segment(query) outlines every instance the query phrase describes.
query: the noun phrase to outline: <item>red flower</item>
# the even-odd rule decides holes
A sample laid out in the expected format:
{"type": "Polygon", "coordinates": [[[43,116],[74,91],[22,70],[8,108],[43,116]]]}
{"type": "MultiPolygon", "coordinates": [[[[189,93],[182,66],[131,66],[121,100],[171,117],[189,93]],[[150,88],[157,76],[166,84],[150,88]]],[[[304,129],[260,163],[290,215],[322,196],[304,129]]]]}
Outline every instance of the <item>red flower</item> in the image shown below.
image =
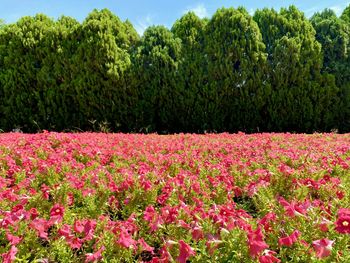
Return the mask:
{"type": "Polygon", "coordinates": [[[334,242],[335,241],[330,240],[326,238],[319,240],[317,240],[312,242],[313,248],[314,248],[316,252],[316,256],[319,258],[322,258],[327,257],[331,254],[332,246],[334,242]]]}
{"type": "Polygon", "coordinates": [[[278,254],[274,251],[268,250],[265,250],[263,256],[262,254],[259,258],[259,263],[277,263],[281,261],[273,255],[275,255],[278,254]]]}
{"type": "Polygon", "coordinates": [[[289,247],[293,245],[297,240],[300,235],[300,232],[297,230],[295,230],[292,234],[286,237],[280,238],[279,241],[279,245],[287,246],[289,247]]]}
{"type": "Polygon", "coordinates": [[[254,258],[256,257],[263,251],[269,247],[264,240],[264,238],[263,233],[262,233],[260,228],[259,228],[255,231],[250,231],[248,234],[248,242],[250,255],[254,258]]]}
{"type": "Polygon", "coordinates": [[[81,220],[76,220],[74,224],[74,231],[78,233],[82,233],[84,230],[84,222],[81,220]]]}
{"type": "Polygon", "coordinates": [[[30,215],[32,220],[36,218],[39,214],[36,208],[31,208],[29,211],[30,215]]]}
{"type": "Polygon", "coordinates": [[[6,233],[6,237],[12,246],[14,246],[21,242],[21,240],[24,239],[13,235],[9,233],[6,233]]]}
{"type": "Polygon", "coordinates": [[[350,210],[346,208],[342,208],[338,210],[338,218],[334,225],[336,225],[335,230],[343,234],[350,233],[350,210]]]}
{"type": "Polygon", "coordinates": [[[103,245],[99,250],[92,254],[93,253],[87,253],[86,256],[85,263],[91,262],[95,262],[102,259],[102,253],[105,249],[105,248],[103,245]]]}
{"type": "Polygon", "coordinates": [[[52,224],[59,222],[62,220],[64,212],[64,208],[63,206],[59,204],[56,204],[51,208],[50,213],[50,218],[49,222],[52,224]]]}
{"type": "Polygon", "coordinates": [[[180,252],[179,255],[177,259],[179,263],[186,263],[187,259],[195,255],[195,251],[186,243],[182,240],[180,240],[179,243],[179,248],[180,252]]]}
{"type": "Polygon", "coordinates": [[[1,255],[3,259],[3,263],[10,263],[14,262],[16,258],[15,255],[17,254],[18,250],[15,246],[11,246],[10,250],[8,252],[1,255]]]}
{"type": "Polygon", "coordinates": [[[139,244],[143,252],[144,251],[153,252],[154,248],[148,245],[143,238],[142,238],[138,240],[138,244],[139,244]]]}
{"type": "Polygon", "coordinates": [[[336,226],[335,229],[337,231],[340,233],[345,234],[350,234],[350,215],[344,214],[345,215],[340,215],[336,222],[335,223],[336,226]]]}
{"type": "Polygon", "coordinates": [[[122,230],[120,234],[119,239],[117,242],[117,243],[126,248],[135,248],[136,242],[127,231],[123,230],[122,230]]]}
{"type": "Polygon", "coordinates": [[[48,239],[48,235],[47,231],[50,225],[49,226],[49,222],[44,219],[40,218],[36,218],[31,222],[29,226],[34,229],[36,230],[39,235],[39,237],[44,239],[48,239]]]}

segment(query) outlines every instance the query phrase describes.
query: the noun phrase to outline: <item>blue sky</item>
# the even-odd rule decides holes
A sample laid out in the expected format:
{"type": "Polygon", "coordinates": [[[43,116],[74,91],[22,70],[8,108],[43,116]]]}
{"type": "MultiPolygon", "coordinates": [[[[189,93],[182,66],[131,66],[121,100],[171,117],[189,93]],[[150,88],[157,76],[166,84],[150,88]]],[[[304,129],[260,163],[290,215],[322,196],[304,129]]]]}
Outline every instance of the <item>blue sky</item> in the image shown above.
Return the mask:
{"type": "Polygon", "coordinates": [[[255,9],[266,7],[271,7],[278,9],[294,4],[300,9],[309,17],[315,12],[327,8],[331,8],[339,15],[350,2],[350,0],[340,0],[336,1],[328,0],[320,0],[314,1],[306,0],[286,1],[278,0],[263,1],[251,0],[224,0],[220,1],[206,0],[193,1],[189,0],[175,0],[171,1],[163,0],[130,0],[126,1],[118,0],[21,0],[0,0],[0,19],[4,19],[8,24],[16,21],[21,17],[27,15],[34,15],[37,13],[43,13],[53,18],[63,15],[71,16],[82,22],[87,14],[95,8],[99,9],[108,8],[122,19],[129,19],[140,34],[149,26],[159,24],[171,27],[175,20],[179,18],[186,12],[191,10],[201,17],[207,16],[210,17],[219,7],[232,7],[244,6],[249,12],[253,13],[255,9]]]}

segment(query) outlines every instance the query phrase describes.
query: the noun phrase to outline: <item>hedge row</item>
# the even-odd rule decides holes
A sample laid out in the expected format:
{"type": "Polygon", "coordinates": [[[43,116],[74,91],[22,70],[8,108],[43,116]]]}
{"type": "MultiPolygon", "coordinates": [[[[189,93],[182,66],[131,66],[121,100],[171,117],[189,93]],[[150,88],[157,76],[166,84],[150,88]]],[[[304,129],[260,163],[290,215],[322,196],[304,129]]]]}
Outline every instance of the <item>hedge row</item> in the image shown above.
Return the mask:
{"type": "Polygon", "coordinates": [[[209,19],[201,19],[191,12],[178,19],[170,30],[162,26],[150,26],[141,38],[129,21],[122,21],[107,9],[92,11],[82,23],[68,16],[53,20],[42,14],[31,17],[24,17],[15,23],[0,25],[0,129],[7,131],[17,128],[27,132],[33,132],[43,129],[60,131],[67,130],[104,130],[130,132],[183,132],[226,131],[230,132],[283,131],[305,132],[338,130],[343,132],[350,131],[350,30],[350,7],[346,8],[340,18],[328,8],[309,19],[295,7],[291,6],[278,12],[272,9],[257,10],[252,17],[244,8],[221,8],[209,19]]]}

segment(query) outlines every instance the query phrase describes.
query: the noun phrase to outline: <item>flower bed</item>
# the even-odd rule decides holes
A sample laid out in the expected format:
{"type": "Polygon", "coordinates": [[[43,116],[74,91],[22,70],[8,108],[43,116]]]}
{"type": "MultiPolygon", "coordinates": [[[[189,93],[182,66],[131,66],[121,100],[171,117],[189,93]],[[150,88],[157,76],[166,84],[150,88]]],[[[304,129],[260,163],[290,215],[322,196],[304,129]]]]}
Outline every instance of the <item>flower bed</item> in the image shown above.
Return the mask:
{"type": "Polygon", "coordinates": [[[350,262],[349,238],[350,230],[350,175],[349,171],[350,155],[350,135],[323,134],[303,135],[283,134],[231,135],[227,134],[209,135],[172,135],[98,134],[94,133],[66,134],[46,132],[34,135],[15,133],[0,135],[0,253],[4,262],[174,262],[308,262],[322,260],[330,262],[350,262]]]}

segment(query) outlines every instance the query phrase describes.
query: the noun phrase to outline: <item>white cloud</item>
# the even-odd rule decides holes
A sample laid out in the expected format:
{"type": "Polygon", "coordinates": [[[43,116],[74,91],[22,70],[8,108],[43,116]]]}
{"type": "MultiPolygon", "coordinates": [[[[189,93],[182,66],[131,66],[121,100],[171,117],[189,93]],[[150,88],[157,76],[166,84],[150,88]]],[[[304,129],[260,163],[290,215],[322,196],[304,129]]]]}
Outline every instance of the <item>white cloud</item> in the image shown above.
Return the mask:
{"type": "Polygon", "coordinates": [[[249,13],[252,17],[255,13],[256,9],[252,8],[249,9],[249,13]]]}
{"type": "Polygon", "coordinates": [[[208,12],[205,6],[201,3],[200,3],[195,6],[189,7],[185,10],[184,9],[183,14],[187,13],[191,11],[194,12],[197,16],[201,18],[208,17],[208,12]]]}
{"type": "Polygon", "coordinates": [[[145,30],[150,26],[154,24],[153,21],[152,17],[151,15],[147,15],[146,17],[141,18],[136,22],[135,27],[136,30],[140,36],[142,36],[145,30]]]}

